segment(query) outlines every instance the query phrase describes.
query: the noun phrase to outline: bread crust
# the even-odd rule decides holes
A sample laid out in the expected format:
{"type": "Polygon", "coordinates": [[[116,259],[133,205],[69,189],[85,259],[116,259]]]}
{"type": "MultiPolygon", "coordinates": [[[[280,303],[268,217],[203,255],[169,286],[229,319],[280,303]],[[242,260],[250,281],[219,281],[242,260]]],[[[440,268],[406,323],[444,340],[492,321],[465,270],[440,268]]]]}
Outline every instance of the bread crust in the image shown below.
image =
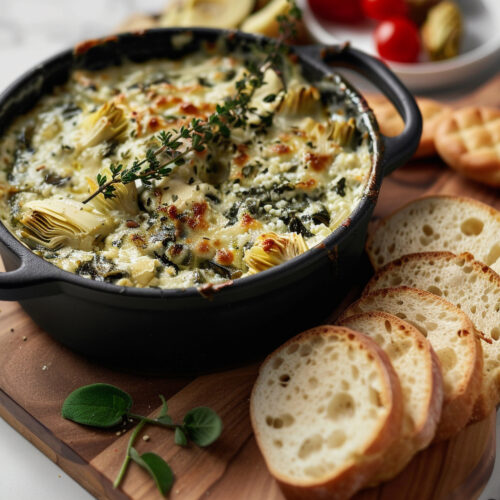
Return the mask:
{"type": "MultiPolygon", "coordinates": [[[[469,253],[464,253],[457,255],[450,252],[424,252],[406,255],[387,264],[378,271],[368,283],[363,291],[363,296],[378,289],[377,283],[384,277],[394,275],[404,265],[413,261],[420,261],[427,262],[443,260],[462,266],[466,263],[474,273],[483,274],[485,279],[493,285],[496,289],[500,289],[500,276],[488,266],[479,262],[469,253]]],[[[478,421],[488,417],[500,402],[500,364],[492,368],[493,374],[488,373],[490,369],[485,362],[483,379],[481,391],[474,405],[471,421],[478,421]]],[[[489,332],[483,332],[475,325],[476,331],[487,339],[489,343],[483,343],[483,351],[487,354],[491,352],[493,360],[500,354],[500,346],[499,339],[491,338],[489,332]]],[[[398,283],[393,286],[398,286],[403,283],[398,283]]]]}
{"type": "Polygon", "coordinates": [[[500,186],[500,153],[495,149],[500,139],[500,111],[494,108],[472,106],[456,110],[442,120],[436,131],[435,138],[436,147],[439,154],[448,165],[468,177],[483,183],[496,187],[500,186]]]}
{"type": "Polygon", "coordinates": [[[327,498],[333,500],[344,500],[349,498],[366,484],[369,479],[382,463],[383,452],[397,440],[400,434],[403,415],[403,400],[399,380],[386,354],[373,340],[362,334],[344,327],[327,325],[313,328],[294,337],[281,346],[268,356],[262,364],[259,372],[259,376],[252,390],[250,406],[250,417],[256,440],[269,470],[278,482],[287,499],[316,499],[327,498]],[[356,349],[366,350],[368,356],[372,356],[380,376],[384,382],[382,400],[386,402],[388,408],[388,412],[385,419],[380,422],[370,442],[357,454],[357,458],[337,469],[334,474],[321,479],[299,480],[289,477],[274,469],[267,459],[264,451],[264,444],[261,440],[254,410],[254,401],[258,384],[262,382],[260,377],[266,364],[270,362],[291,344],[296,343],[302,344],[319,335],[324,336],[334,335],[341,336],[354,345],[356,349]]]}
{"type": "MultiPolygon", "coordinates": [[[[406,433],[403,425],[403,433],[384,454],[384,465],[374,475],[369,482],[369,487],[376,486],[382,482],[390,480],[403,470],[417,452],[427,447],[433,439],[441,416],[443,397],[443,382],[439,360],[431,345],[419,330],[409,323],[389,313],[380,311],[370,311],[346,317],[338,324],[355,329],[358,321],[373,320],[382,326],[385,322],[389,322],[395,335],[391,333],[396,339],[397,346],[397,337],[411,338],[416,350],[421,358],[425,360],[426,367],[420,375],[425,378],[427,391],[423,406],[424,412],[420,421],[414,421],[413,416],[408,410],[404,409],[406,416],[415,423],[411,433],[406,433]]],[[[405,373],[399,373],[400,381],[405,373]]]]}
{"type": "MultiPolygon", "coordinates": [[[[405,204],[387,216],[377,222],[375,226],[368,236],[365,248],[373,268],[377,270],[381,267],[377,262],[377,256],[374,250],[376,236],[379,231],[384,231],[385,227],[393,220],[393,218],[409,208],[413,205],[417,206],[423,203],[435,201],[437,204],[442,200],[449,200],[464,204],[464,211],[467,211],[468,206],[473,206],[484,212],[486,216],[496,219],[500,226],[500,212],[489,205],[472,198],[445,194],[438,195],[430,195],[422,196],[405,204]]],[[[406,251],[405,254],[414,253],[411,251],[406,251]]]]}
{"type": "MultiPolygon", "coordinates": [[[[469,354],[467,363],[461,370],[462,379],[458,381],[452,396],[445,394],[441,416],[433,442],[445,440],[455,435],[463,429],[472,418],[476,402],[480,396],[483,380],[483,355],[480,337],[468,316],[460,309],[450,302],[429,292],[422,290],[405,286],[400,287],[379,289],[363,296],[357,301],[350,305],[339,317],[338,322],[342,323],[344,319],[370,307],[370,301],[390,295],[396,296],[398,295],[410,297],[414,302],[431,302],[448,311],[460,320],[460,329],[462,341],[466,343],[469,354]]],[[[432,336],[429,340],[432,346],[432,336]]]]}

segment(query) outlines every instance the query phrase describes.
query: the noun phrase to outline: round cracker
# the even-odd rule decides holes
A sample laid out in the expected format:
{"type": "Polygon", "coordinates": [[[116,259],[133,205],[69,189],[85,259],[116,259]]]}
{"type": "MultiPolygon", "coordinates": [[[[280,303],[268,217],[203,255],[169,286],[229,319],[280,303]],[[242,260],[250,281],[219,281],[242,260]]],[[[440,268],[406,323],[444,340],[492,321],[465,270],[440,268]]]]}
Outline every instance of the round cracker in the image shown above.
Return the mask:
{"type": "Polygon", "coordinates": [[[440,122],[436,132],[435,140],[438,153],[449,166],[466,176],[483,183],[496,187],[500,186],[500,110],[494,108],[480,107],[473,106],[456,110],[440,122]]]}

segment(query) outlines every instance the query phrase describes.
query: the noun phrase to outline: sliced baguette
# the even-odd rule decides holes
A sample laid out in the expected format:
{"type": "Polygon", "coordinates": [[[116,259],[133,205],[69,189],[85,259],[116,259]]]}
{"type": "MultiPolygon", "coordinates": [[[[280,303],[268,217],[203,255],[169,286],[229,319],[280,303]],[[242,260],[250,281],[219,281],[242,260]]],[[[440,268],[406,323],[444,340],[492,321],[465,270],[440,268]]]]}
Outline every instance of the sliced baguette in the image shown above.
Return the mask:
{"type": "Polygon", "coordinates": [[[321,326],[307,331],[288,341],[268,357],[262,365],[251,395],[250,408],[251,420],[257,442],[271,473],[277,480],[288,499],[323,498],[338,500],[349,498],[364,485],[381,463],[384,453],[400,435],[403,411],[402,395],[399,381],[387,356],[373,340],[360,333],[339,326],[321,326]]]}
{"type": "Polygon", "coordinates": [[[370,280],[363,293],[366,294],[378,289],[404,285],[429,291],[444,298],[463,310],[469,317],[477,330],[484,335],[487,341],[482,343],[484,360],[482,385],[480,395],[474,406],[472,420],[476,421],[486,418],[495,408],[500,400],[500,277],[489,267],[475,260],[471,254],[465,253],[458,256],[448,252],[431,252],[407,255],[386,265],[370,280]]]}
{"type": "Polygon", "coordinates": [[[400,380],[403,395],[404,413],[401,436],[392,446],[385,455],[383,466],[369,482],[370,486],[375,486],[396,476],[409,462],[417,452],[428,446],[434,437],[441,413],[443,398],[443,383],[439,361],[430,344],[417,328],[393,315],[385,312],[373,311],[348,317],[338,324],[360,332],[372,338],[387,354],[400,380]]]}
{"type": "Polygon", "coordinates": [[[483,374],[483,356],[480,340],[475,334],[474,326],[466,314],[447,300],[425,291],[407,287],[399,287],[378,290],[363,296],[344,311],[338,321],[342,325],[347,317],[369,311],[384,311],[395,315],[414,325],[426,336],[440,360],[444,385],[444,398],[441,418],[435,436],[436,441],[447,439],[455,435],[466,426],[472,415],[474,404],[479,396],[481,390],[483,374]]]}
{"type": "Polygon", "coordinates": [[[496,272],[500,272],[500,212],[487,205],[470,198],[442,195],[437,195],[416,199],[381,221],[367,241],[366,249],[374,269],[378,269],[387,263],[404,255],[418,252],[439,251],[449,251],[455,253],[470,252],[478,260],[492,267],[496,272]]]}

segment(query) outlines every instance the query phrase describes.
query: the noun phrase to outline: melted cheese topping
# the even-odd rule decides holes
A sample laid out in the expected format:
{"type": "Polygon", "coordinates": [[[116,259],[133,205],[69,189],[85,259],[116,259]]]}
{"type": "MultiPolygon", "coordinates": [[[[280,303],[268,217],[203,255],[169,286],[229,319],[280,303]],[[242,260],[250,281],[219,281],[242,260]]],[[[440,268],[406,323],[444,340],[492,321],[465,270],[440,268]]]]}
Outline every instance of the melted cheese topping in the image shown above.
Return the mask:
{"type": "Polygon", "coordinates": [[[211,145],[203,152],[189,154],[184,165],[175,167],[170,175],[147,186],[139,183],[117,186],[117,197],[108,201],[101,195],[85,206],[82,202],[96,187],[96,174],[109,174],[111,163],[130,165],[135,158],[143,159],[147,149],[157,147],[156,135],[163,130],[177,129],[194,117],[206,119],[225,98],[235,94],[235,83],[244,72],[243,55],[216,55],[199,52],[179,60],[160,60],[111,68],[97,72],[75,71],[67,83],[42,99],[33,110],[15,122],[0,141],[1,218],[10,230],[33,251],[64,270],[126,286],[174,288],[221,281],[259,271],[248,267],[249,253],[258,242],[261,255],[272,250],[274,237],[281,247],[300,250],[275,253],[271,265],[276,265],[276,254],[288,259],[320,242],[346,219],[361,198],[372,164],[368,140],[357,128],[354,119],[348,119],[342,109],[332,113],[317,88],[308,83],[292,63],[287,70],[287,93],[274,71],[266,72],[265,85],[256,92],[252,103],[256,110],[246,128],[233,129],[230,138],[211,145]],[[263,130],[255,128],[260,114],[273,114],[273,123],[263,130]],[[293,236],[288,247],[282,239],[293,236]]]}

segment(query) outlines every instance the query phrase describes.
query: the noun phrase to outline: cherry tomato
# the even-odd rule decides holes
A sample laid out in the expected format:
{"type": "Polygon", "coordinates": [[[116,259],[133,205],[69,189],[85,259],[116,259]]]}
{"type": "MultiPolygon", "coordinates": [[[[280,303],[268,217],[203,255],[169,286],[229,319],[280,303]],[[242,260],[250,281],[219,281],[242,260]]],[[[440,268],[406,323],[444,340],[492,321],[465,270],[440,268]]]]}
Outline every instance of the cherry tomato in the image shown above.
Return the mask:
{"type": "Polygon", "coordinates": [[[381,57],[388,60],[397,62],[408,63],[417,62],[420,50],[420,38],[417,26],[411,20],[401,17],[386,20],[381,22],[374,32],[374,36],[377,49],[381,57]]]}
{"type": "Polygon", "coordinates": [[[362,0],[362,8],[365,16],[376,20],[384,20],[395,17],[405,17],[408,13],[407,5],[405,0],[362,0]]]}
{"type": "Polygon", "coordinates": [[[361,6],[361,0],[308,0],[310,8],[320,18],[334,22],[349,23],[356,23],[364,19],[363,12],[361,6]]]}

